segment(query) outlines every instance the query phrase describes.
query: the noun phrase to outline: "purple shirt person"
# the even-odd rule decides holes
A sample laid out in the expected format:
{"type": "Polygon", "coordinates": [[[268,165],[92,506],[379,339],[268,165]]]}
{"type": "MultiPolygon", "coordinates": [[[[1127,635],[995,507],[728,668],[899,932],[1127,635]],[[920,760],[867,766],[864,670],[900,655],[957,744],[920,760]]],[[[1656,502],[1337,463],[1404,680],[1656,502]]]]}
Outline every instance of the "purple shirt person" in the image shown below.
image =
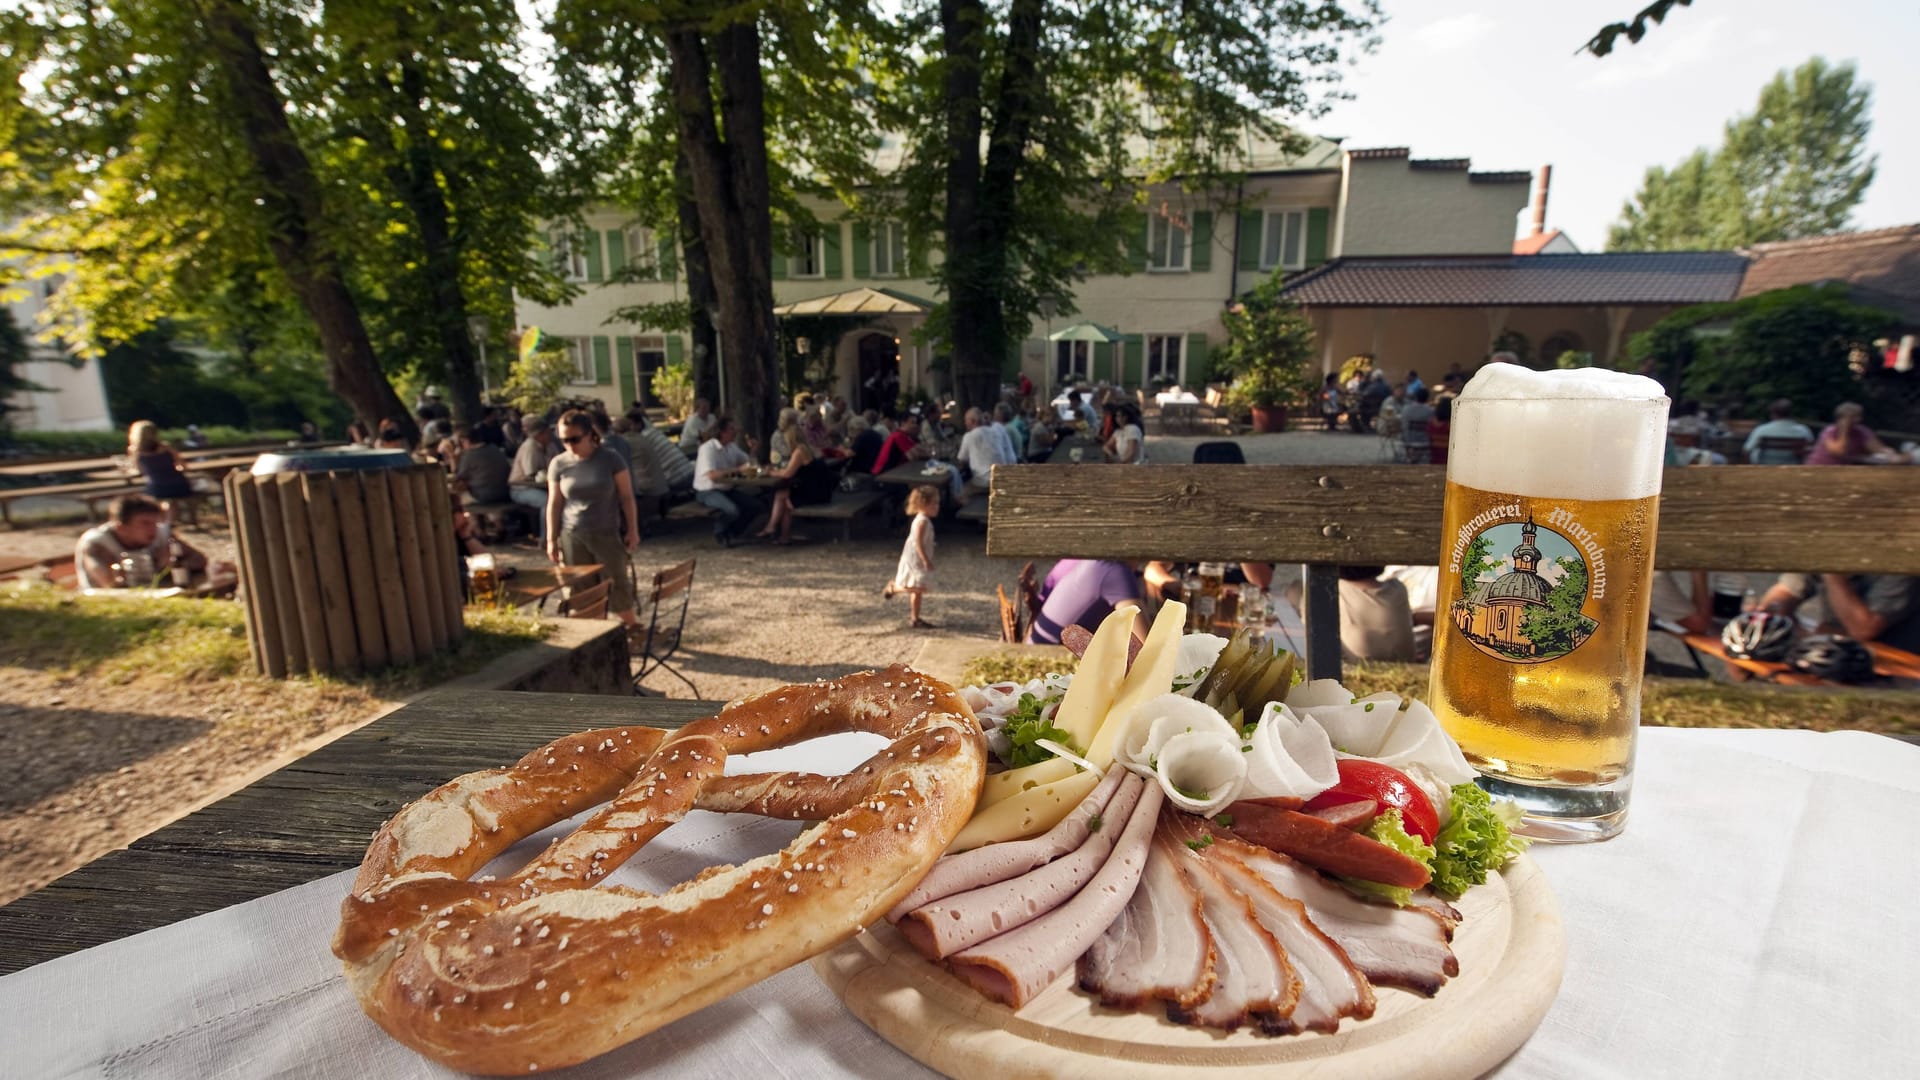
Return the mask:
{"type": "Polygon", "coordinates": [[[1116,607],[1128,602],[1137,605],[1143,595],[1139,575],[1125,563],[1113,561],[1067,559],[1060,561],[1050,570],[1039,591],[1042,606],[1029,631],[1029,643],[1059,644],[1062,630],[1069,625],[1078,625],[1094,631],[1116,607]]]}

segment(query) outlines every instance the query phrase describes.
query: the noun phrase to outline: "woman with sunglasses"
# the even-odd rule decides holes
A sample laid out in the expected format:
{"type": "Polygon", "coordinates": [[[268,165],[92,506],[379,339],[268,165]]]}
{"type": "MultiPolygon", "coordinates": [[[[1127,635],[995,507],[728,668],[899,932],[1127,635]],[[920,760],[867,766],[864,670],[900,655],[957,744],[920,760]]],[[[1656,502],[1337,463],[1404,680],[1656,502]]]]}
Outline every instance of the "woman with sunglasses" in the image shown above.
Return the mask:
{"type": "Polygon", "coordinates": [[[630,628],[636,625],[635,602],[628,570],[628,556],[639,544],[638,519],[629,470],[616,453],[602,445],[590,415],[575,409],[561,416],[558,428],[564,451],[553,459],[548,469],[549,494],[546,506],[547,553],[552,562],[573,565],[600,564],[611,582],[609,610],[630,628]]]}

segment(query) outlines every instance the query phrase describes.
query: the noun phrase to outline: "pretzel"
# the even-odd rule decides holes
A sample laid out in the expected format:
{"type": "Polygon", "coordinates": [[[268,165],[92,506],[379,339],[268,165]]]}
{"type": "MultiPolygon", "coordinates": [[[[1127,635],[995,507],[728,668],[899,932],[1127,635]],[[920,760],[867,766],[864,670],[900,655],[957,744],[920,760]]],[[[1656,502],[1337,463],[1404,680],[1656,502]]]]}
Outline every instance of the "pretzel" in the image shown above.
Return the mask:
{"type": "Polygon", "coordinates": [[[847,939],[886,912],[920,880],[970,816],[984,778],[984,742],[977,720],[949,686],[900,665],[824,683],[789,686],[746,698],[668,735],[641,727],[592,731],[553,741],[512,766],[459,777],[402,810],[375,834],[343,910],[333,947],[365,1012],[394,1038],[442,1065],[495,1076],[571,1065],[613,1049],[847,939]],[[692,808],[816,821],[783,850],[736,866],[716,867],[660,895],[596,883],[692,808]],[[722,776],[727,756],[778,747],[842,730],[889,736],[890,745],[844,776],[789,773],[722,776]],[[521,838],[611,798],[605,806],[510,877],[466,878],[521,838]]]}

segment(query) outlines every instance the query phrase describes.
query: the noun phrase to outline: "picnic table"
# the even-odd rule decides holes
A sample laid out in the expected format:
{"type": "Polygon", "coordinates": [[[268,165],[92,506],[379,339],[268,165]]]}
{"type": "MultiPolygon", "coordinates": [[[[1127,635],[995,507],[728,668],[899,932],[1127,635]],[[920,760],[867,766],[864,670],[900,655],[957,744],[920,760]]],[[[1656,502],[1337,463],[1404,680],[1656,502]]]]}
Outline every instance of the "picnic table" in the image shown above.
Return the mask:
{"type": "Polygon", "coordinates": [[[571,589],[595,584],[602,575],[604,564],[583,564],[573,566],[519,567],[514,575],[501,584],[509,604],[513,607],[538,611],[552,595],[564,588],[571,589]]]}
{"type": "Polygon", "coordinates": [[[911,461],[875,475],[876,483],[889,486],[912,487],[925,484],[934,486],[942,491],[944,497],[950,492],[950,474],[954,466],[944,464],[931,473],[927,471],[928,461],[911,461]]]}
{"type": "MultiPolygon", "coordinates": [[[[1731,669],[1740,671],[1761,681],[1796,686],[1837,686],[1844,685],[1796,670],[1784,663],[1734,657],[1728,653],[1719,635],[1688,632],[1680,635],[1681,639],[1692,652],[1716,657],[1731,669]]],[[[1880,642],[1863,642],[1873,657],[1875,674],[1885,678],[1920,681],[1920,656],[1880,642]]]]}
{"type": "MultiPolygon", "coordinates": [[[[1633,824],[1607,844],[1533,849],[1560,904],[1569,951],[1559,995],[1538,1032],[1497,1071],[1500,1077],[1903,1075],[1920,1052],[1920,1027],[1910,1023],[1906,974],[1920,958],[1920,936],[1903,931],[1901,899],[1920,888],[1920,863],[1890,855],[1885,834],[1859,822],[1908,820],[1920,807],[1920,749],[1862,733],[1648,729],[1642,739],[1633,824]]],[[[19,1076],[134,1075],[149,1078],[249,1075],[441,1076],[362,1016],[328,947],[339,906],[371,832],[408,801],[459,774],[506,763],[563,733],[608,725],[678,726],[713,711],[701,702],[469,690],[431,694],[0,911],[0,1011],[10,1019],[8,1069],[19,1076]]],[[[763,1074],[772,1060],[783,1074],[915,1077],[932,1075],[866,1030],[802,963],[570,1074],[587,1077],[763,1074]]],[[[609,880],[658,891],[713,863],[737,862],[785,844],[796,825],[693,813],[609,880]]],[[[814,746],[772,752],[758,768],[847,769],[871,750],[871,739],[844,735],[814,746]]],[[[545,833],[515,848],[521,856],[539,849],[545,833]]]]}

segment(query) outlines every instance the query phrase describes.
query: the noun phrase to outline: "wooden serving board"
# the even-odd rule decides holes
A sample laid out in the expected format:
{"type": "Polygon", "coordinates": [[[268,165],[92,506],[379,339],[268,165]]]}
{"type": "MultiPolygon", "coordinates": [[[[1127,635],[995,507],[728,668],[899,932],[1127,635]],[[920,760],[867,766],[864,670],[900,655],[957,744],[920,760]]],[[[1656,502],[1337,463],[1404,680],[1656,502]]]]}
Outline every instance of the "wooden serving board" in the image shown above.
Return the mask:
{"type": "Polygon", "coordinates": [[[1452,943],[1461,969],[1433,998],[1376,986],[1377,1013],[1365,1022],[1344,1021],[1338,1033],[1266,1037],[1243,1030],[1229,1034],[1171,1023],[1158,1007],[1140,1011],[1109,1010],[1076,989],[1071,971],[1018,1012],[982,996],[915,951],[884,921],[812,961],[818,974],[860,1020],[897,1047],[932,1068],[954,1077],[1134,1077],[1200,1070],[1208,1075],[1370,1080],[1381,1077],[1473,1078],[1492,1069],[1526,1041],[1545,1015],[1560,985],[1566,946],[1556,898],[1539,867],[1524,855],[1455,905],[1464,916],[1452,943]]]}

